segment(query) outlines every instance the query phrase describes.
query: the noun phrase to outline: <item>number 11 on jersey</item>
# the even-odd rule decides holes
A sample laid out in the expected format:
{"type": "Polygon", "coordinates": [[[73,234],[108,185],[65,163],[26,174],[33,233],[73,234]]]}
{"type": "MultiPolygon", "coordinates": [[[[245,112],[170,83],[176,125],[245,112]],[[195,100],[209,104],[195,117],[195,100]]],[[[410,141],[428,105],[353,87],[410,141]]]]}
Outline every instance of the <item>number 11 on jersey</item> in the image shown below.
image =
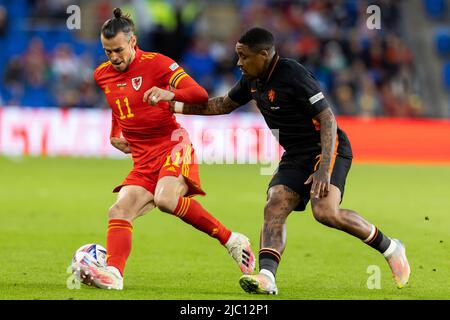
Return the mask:
{"type": "Polygon", "coordinates": [[[124,114],[121,106],[120,99],[117,99],[115,102],[118,107],[118,108],[120,115],[120,120],[122,120],[126,118],[130,118],[134,117],[134,115],[131,110],[128,99],[128,97],[125,97],[123,100],[127,109],[127,113],[126,115],[124,114]]]}

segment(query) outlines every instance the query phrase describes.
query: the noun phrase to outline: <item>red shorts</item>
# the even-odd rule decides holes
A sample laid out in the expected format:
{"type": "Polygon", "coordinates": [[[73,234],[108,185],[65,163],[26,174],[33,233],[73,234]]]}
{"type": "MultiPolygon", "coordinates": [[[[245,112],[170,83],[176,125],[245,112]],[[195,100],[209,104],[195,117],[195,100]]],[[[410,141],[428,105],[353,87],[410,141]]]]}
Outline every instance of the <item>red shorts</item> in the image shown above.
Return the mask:
{"type": "Polygon", "coordinates": [[[119,192],[122,187],[128,185],[138,185],[143,187],[154,195],[157,182],[163,177],[168,176],[178,177],[179,175],[183,176],[188,187],[188,190],[185,196],[190,197],[197,195],[203,195],[207,194],[201,189],[198,164],[193,147],[189,144],[177,151],[170,150],[153,160],[159,162],[156,170],[146,169],[151,167],[155,169],[154,162],[152,165],[144,166],[140,163],[139,167],[134,167],[122,183],[122,184],[114,188],[113,192],[119,192]]]}

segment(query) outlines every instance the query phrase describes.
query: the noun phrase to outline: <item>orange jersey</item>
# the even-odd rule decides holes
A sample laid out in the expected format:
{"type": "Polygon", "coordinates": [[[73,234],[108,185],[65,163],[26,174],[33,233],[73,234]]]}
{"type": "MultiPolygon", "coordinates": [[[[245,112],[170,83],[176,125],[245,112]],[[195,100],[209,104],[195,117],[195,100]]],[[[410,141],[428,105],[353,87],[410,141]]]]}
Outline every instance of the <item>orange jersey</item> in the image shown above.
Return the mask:
{"type": "Polygon", "coordinates": [[[187,75],[181,67],[171,59],[159,53],[145,52],[136,47],[136,55],[125,72],[116,71],[109,61],[102,64],[94,71],[94,78],[97,84],[103,91],[108,103],[112,110],[112,125],[111,136],[120,136],[120,132],[129,143],[132,151],[133,159],[136,167],[148,166],[151,161],[155,159],[178,143],[178,139],[172,139],[172,133],[180,127],[173,114],[169,109],[168,103],[162,101],[153,107],[143,100],[144,93],[154,86],[167,90],[172,90],[175,94],[174,100],[191,103],[205,103],[209,99],[206,91],[187,75]]]}

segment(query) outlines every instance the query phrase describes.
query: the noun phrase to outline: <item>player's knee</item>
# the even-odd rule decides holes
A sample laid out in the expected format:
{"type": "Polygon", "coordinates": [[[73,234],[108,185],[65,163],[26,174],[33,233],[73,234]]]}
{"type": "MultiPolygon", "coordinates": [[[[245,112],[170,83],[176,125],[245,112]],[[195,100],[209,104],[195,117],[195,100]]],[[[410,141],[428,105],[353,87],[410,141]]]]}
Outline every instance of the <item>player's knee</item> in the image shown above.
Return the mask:
{"type": "Polygon", "coordinates": [[[336,210],[332,207],[326,204],[315,204],[317,205],[313,205],[312,209],[314,218],[319,222],[325,225],[333,227],[338,227],[339,223],[339,219],[338,210],[336,210]]]}
{"type": "Polygon", "coordinates": [[[270,213],[279,211],[279,210],[281,207],[281,203],[282,203],[281,199],[275,198],[269,198],[265,205],[264,210],[265,214],[269,214],[270,213]]]}
{"type": "Polygon", "coordinates": [[[264,216],[265,222],[272,220],[282,221],[284,219],[293,211],[298,204],[299,200],[299,196],[293,191],[286,186],[282,185],[277,185],[270,188],[267,195],[267,201],[264,210],[264,216]]]}
{"type": "Polygon", "coordinates": [[[133,220],[134,216],[132,212],[123,206],[119,204],[113,204],[108,211],[108,215],[109,219],[114,219],[133,220]]]}
{"type": "Polygon", "coordinates": [[[283,205],[283,201],[284,200],[278,197],[270,197],[267,202],[264,209],[264,220],[267,222],[274,219],[279,219],[284,216],[285,216],[286,218],[289,213],[286,209],[286,207],[287,206],[283,205]]]}
{"type": "Polygon", "coordinates": [[[165,193],[159,193],[154,199],[155,204],[158,209],[164,212],[169,213],[173,213],[177,204],[177,200],[173,195],[165,193]]]}

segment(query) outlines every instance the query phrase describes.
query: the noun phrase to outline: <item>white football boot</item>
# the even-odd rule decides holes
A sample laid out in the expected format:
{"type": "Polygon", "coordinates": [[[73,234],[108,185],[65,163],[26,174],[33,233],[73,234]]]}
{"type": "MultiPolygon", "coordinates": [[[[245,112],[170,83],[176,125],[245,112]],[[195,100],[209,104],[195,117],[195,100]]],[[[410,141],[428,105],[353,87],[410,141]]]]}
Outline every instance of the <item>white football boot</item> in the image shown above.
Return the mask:
{"type": "Polygon", "coordinates": [[[95,260],[92,259],[91,260],[87,254],[85,259],[81,259],[72,266],[73,273],[76,278],[81,282],[87,285],[92,285],[98,288],[105,289],[123,290],[123,278],[117,268],[110,266],[102,266],[97,264],[95,260]]]}
{"type": "Polygon", "coordinates": [[[408,283],[411,271],[406,255],[405,247],[401,241],[397,239],[391,239],[391,244],[388,248],[383,254],[388,263],[388,264],[391,269],[394,281],[398,288],[403,288],[408,283]]]}
{"type": "Polygon", "coordinates": [[[261,270],[259,274],[253,275],[244,275],[240,277],[239,283],[243,290],[249,293],[260,294],[269,294],[278,295],[278,289],[276,285],[275,279],[273,275],[270,271],[265,270],[261,270]]]}
{"type": "Polygon", "coordinates": [[[255,266],[255,257],[252,251],[251,246],[249,239],[245,236],[237,232],[233,232],[225,245],[229,253],[238,265],[241,271],[245,274],[249,274],[253,273],[255,266]]]}

